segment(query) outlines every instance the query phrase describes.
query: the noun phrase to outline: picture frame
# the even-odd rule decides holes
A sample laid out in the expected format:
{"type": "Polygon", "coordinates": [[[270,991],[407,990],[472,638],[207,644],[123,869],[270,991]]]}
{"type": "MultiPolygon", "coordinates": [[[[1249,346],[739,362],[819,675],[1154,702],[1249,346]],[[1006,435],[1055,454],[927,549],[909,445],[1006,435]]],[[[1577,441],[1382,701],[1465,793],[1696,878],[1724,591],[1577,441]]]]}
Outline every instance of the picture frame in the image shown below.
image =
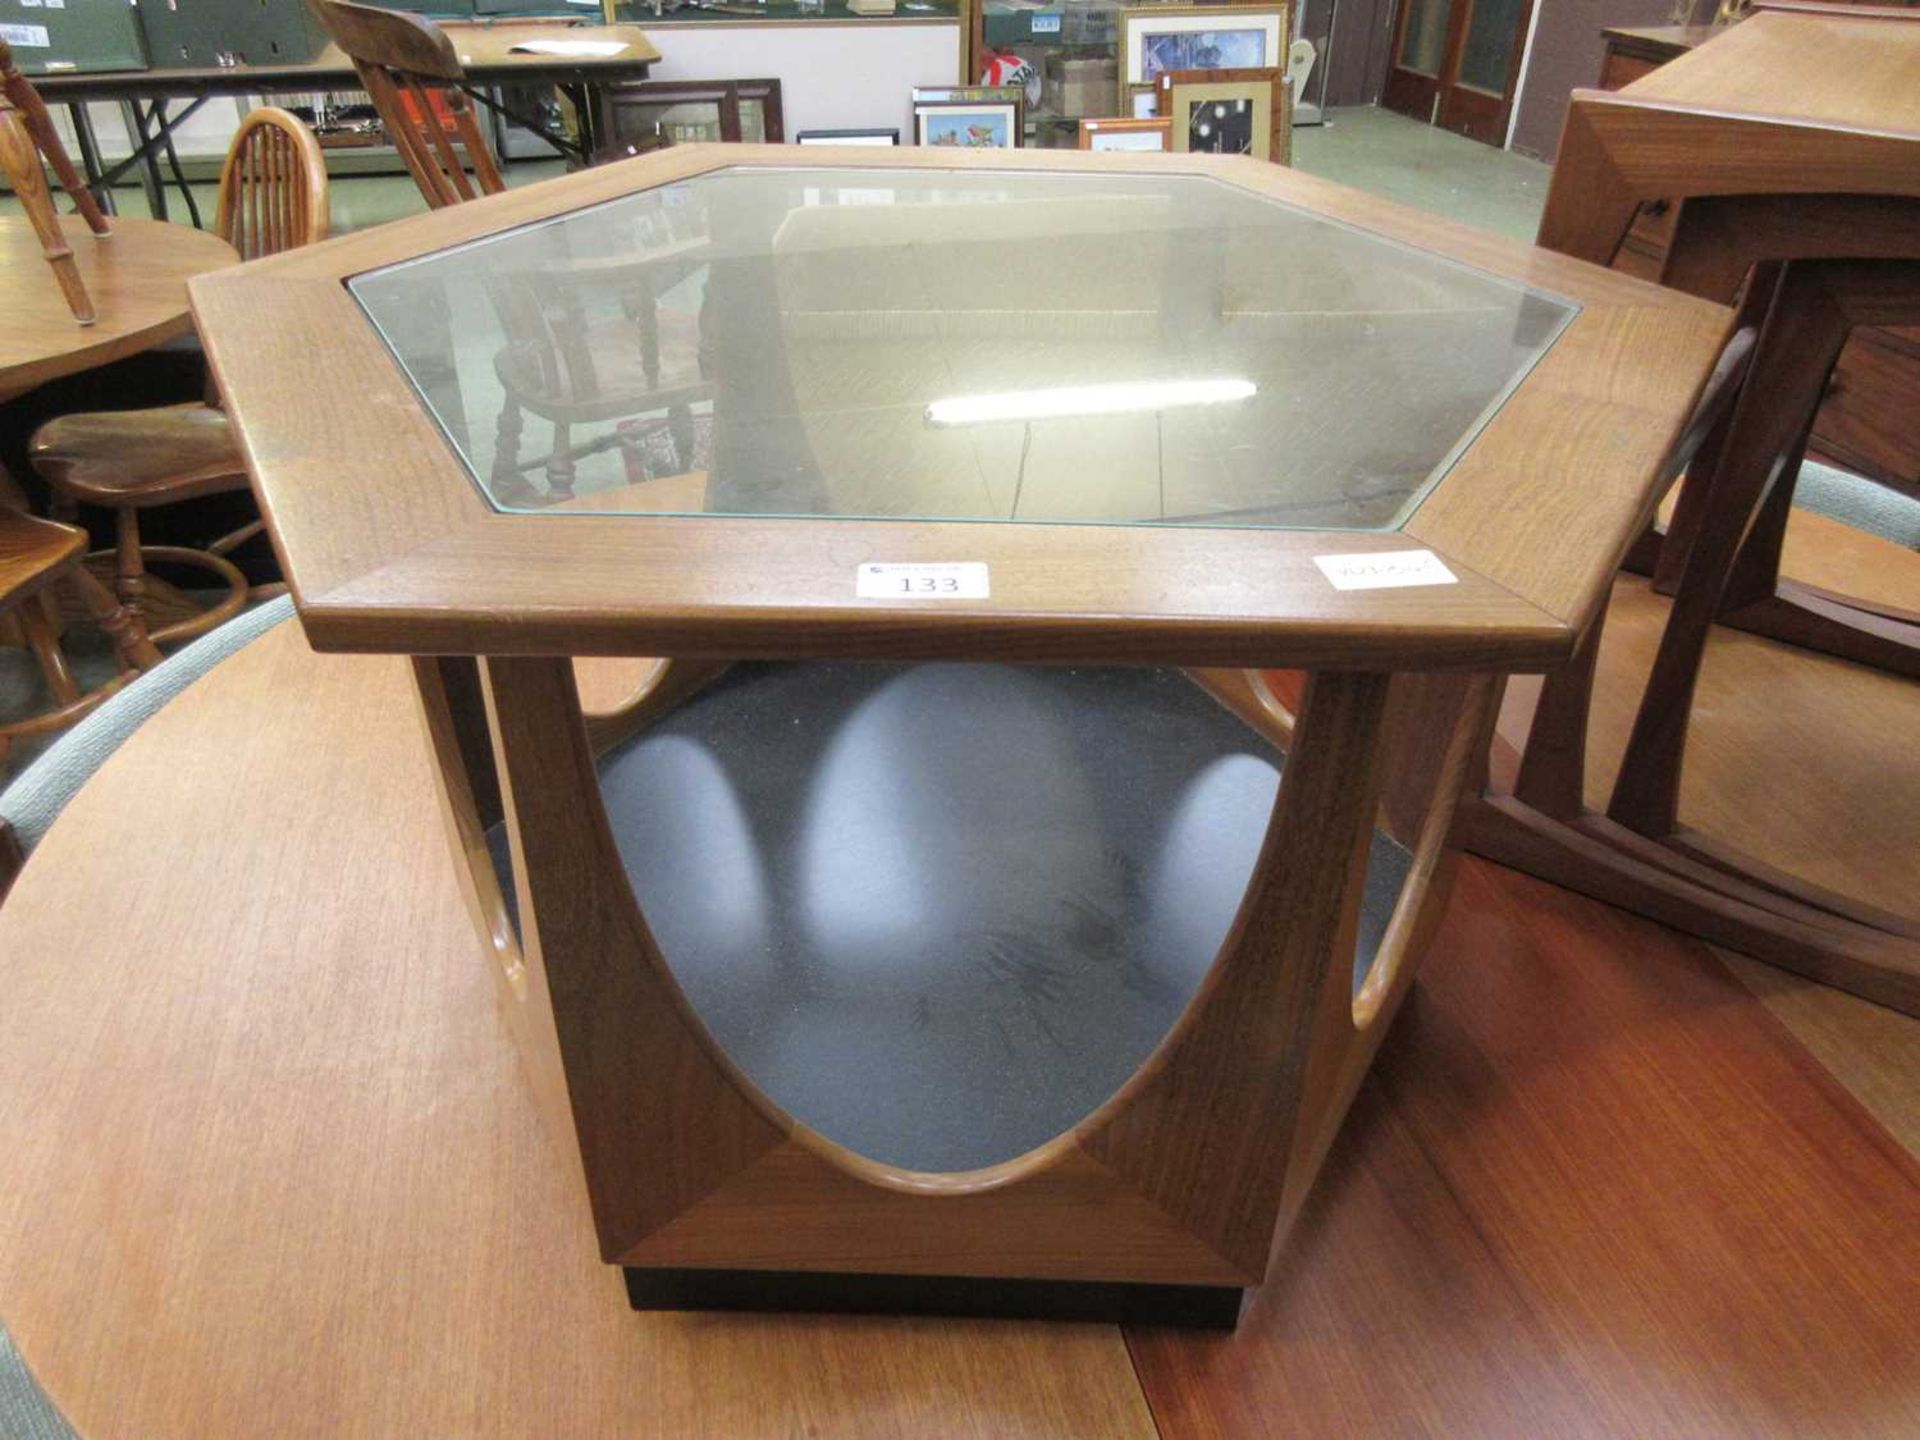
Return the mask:
{"type": "Polygon", "coordinates": [[[1132,118],[1139,119],[1157,118],[1159,98],[1157,86],[1151,83],[1128,84],[1123,87],[1127,99],[1126,114],[1132,118]]]}
{"type": "Polygon", "coordinates": [[[901,143],[899,128],[882,128],[864,129],[830,129],[801,131],[796,134],[795,143],[802,146],[841,145],[884,147],[898,147],[901,143]]]}
{"type": "Polygon", "coordinates": [[[1078,149],[1090,151],[1123,152],[1169,152],[1172,147],[1170,118],[1157,116],[1150,118],[1119,117],[1084,118],[1079,121],[1078,149]]]}
{"type": "Polygon", "coordinates": [[[1018,85],[999,86],[969,85],[965,86],[914,86],[911,92],[912,103],[916,105],[923,103],[934,104],[961,102],[984,103],[1020,103],[1024,108],[1026,93],[1025,87],[1018,85]]]}
{"type": "Polygon", "coordinates": [[[654,148],[661,143],[784,143],[781,83],[777,78],[760,79],[637,81],[600,87],[599,97],[601,130],[612,146],[633,146],[636,152],[654,148]]]}
{"type": "Polygon", "coordinates": [[[1020,148],[1024,142],[1024,98],[986,100],[916,100],[913,107],[915,145],[945,148],[1020,148]]]}
{"type": "Polygon", "coordinates": [[[1284,68],[1290,36],[1290,13],[1287,4],[1130,7],[1120,11],[1120,79],[1123,84],[1152,83],[1161,72],[1174,70],[1284,68]]]}
{"type": "Polygon", "coordinates": [[[1290,155],[1290,108],[1281,98],[1289,94],[1283,67],[1162,72],[1156,80],[1160,114],[1171,122],[1171,149],[1176,153],[1248,154],[1256,159],[1286,164],[1290,155]],[[1203,118],[1194,113],[1198,106],[1209,106],[1220,112],[1203,118]],[[1209,126],[1212,132],[1203,138],[1203,127],[1209,126]]]}

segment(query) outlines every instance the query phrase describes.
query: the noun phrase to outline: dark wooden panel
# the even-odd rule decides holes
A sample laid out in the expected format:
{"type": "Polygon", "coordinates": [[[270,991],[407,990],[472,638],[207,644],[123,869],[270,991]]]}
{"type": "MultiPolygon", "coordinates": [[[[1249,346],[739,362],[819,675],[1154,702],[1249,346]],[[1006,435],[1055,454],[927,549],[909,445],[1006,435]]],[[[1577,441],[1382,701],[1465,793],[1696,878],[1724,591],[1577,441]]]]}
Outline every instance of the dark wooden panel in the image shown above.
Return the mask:
{"type": "Polygon", "coordinates": [[[1892,483],[1909,494],[1920,496],[1920,329],[1875,329],[1859,331],[1844,349],[1814,427],[1813,447],[1841,465],[1892,483]]]}
{"type": "Polygon", "coordinates": [[[1316,1434],[1890,1436],[1920,1434],[1920,1335],[1910,1323],[1920,1262],[1920,1167],[1766,1014],[1703,945],[1477,860],[1463,866],[1453,911],[1396,1030],[1383,1049],[1291,1249],[1230,1340],[1143,1331],[1129,1337],[1163,1435],[1316,1434]]]}

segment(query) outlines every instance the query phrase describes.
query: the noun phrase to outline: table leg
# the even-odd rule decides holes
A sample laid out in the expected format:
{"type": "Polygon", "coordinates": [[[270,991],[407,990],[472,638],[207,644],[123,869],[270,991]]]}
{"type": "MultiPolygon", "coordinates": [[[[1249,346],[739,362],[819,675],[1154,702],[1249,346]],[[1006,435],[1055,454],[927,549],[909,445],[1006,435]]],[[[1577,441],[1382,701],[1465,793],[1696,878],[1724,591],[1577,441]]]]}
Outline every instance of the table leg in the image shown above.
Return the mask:
{"type": "Polygon", "coordinates": [[[120,101],[134,153],[128,160],[137,163],[152,219],[164,220],[170,219],[165,194],[165,187],[154,152],[154,143],[148,129],[146,113],[137,99],[120,101]]]}
{"type": "Polygon", "coordinates": [[[163,149],[172,173],[188,211],[191,224],[197,229],[204,228],[203,220],[183,169],[173,138],[173,123],[169,122],[166,109],[168,102],[164,96],[153,100],[151,115],[157,125],[155,139],[163,149]]]}
{"type": "Polygon", "coordinates": [[[117,213],[111,185],[105,182],[98,140],[87,102],[72,102],[67,107],[80,153],[82,168],[89,187],[103,211],[109,214],[117,213]]]}
{"type": "Polygon", "coordinates": [[[1742,544],[1810,423],[1825,383],[1852,324],[1817,267],[1795,265],[1787,270],[1761,337],[1752,372],[1734,413],[1731,429],[1709,481],[1703,515],[1622,762],[1608,814],[1616,822],[1649,837],[1667,836],[1676,828],[1679,786],[1691,704],[1705,647],[1742,544]]]}

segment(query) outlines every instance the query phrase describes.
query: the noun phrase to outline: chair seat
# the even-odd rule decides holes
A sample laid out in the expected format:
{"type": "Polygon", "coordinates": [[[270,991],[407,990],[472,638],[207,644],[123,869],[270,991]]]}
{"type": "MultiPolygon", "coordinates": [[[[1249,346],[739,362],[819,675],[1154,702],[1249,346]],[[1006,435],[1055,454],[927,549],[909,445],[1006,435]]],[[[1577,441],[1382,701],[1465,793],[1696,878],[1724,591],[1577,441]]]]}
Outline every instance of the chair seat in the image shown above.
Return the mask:
{"type": "Polygon", "coordinates": [[[65,499],[112,508],[155,506],[246,487],[245,467],[226,414],[204,405],[191,404],[143,410],[85,413],[60,417],[42,426],[32,438],[30,456],[35,470],[65,499]]]}
{"type": "Polygon", "coordinates": [[[70,563],[86,552],[87,535],[76,527],[37,518],[0,505],[0,606],[5,606],[29,594],[59,574],[70,563]]]}

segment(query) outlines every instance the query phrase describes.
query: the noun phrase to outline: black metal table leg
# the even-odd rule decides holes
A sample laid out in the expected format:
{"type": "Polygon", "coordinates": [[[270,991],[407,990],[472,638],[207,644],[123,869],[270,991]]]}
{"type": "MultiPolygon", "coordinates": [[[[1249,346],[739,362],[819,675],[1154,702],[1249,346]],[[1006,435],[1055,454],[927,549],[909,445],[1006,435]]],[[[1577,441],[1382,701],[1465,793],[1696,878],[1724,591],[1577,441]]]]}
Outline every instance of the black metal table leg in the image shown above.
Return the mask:
{"type": "Polygon", "coordinates": [[[72,102],[67,107],[80,154],[81,165],[90,189],[103,210],[110,214],[117,213],[111,186],[104,180],[99,147],[87,102],[72,102]]]}
{"type": "Polygon", "coordinates": [[[138,98],[122,101],[123,112],[134,132],[135,153],[130,159],[138,162],[151,217],[162,221],[170,218],[165,195],[165,187],[156,156],[154,142],[149,130],[147,113],[138,98]]]}

